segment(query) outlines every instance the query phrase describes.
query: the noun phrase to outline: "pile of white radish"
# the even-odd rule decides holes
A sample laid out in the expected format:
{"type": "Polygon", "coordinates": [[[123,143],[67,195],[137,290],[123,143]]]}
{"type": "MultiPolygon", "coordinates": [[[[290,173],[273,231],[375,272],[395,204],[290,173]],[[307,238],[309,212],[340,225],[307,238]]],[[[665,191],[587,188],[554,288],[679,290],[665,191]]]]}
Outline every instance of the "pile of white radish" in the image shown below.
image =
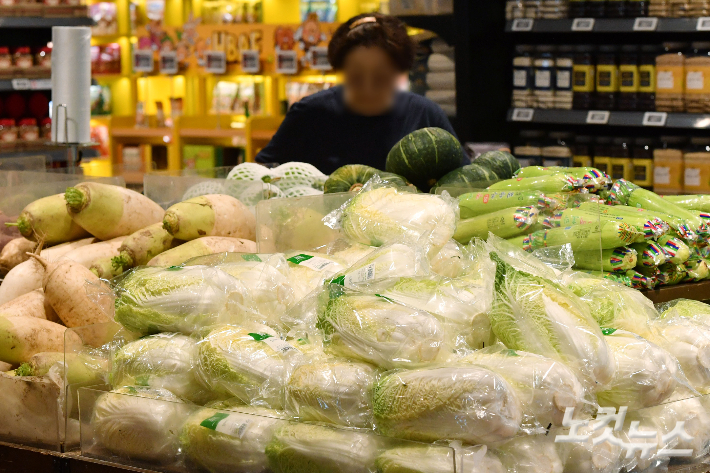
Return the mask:
{"type": "Polygon", "coordinates": [[[9,270],[0,286],[0,374],[10,376],[43,375],[54,361],[62,361],[66,343],[70,345],[102,341],[85,336],[83,342],[77,334],[65,329],[108,322],[111,318],[88,293],[111,293],[106,280],[140,265],[167,266],[178,265],[194,257],[225,252],[256,253],[255,234],[255,217],[238,199],[225,195],[207,195],[176,204],[165,211],[157,204],[141,194],[122,187],[89,182],[68,188],[65,193],[42,198],[27,205],[16,222],[6,224],[16,227],[23,236],[9,241],[0,253],[0,269],[9,270]]]}

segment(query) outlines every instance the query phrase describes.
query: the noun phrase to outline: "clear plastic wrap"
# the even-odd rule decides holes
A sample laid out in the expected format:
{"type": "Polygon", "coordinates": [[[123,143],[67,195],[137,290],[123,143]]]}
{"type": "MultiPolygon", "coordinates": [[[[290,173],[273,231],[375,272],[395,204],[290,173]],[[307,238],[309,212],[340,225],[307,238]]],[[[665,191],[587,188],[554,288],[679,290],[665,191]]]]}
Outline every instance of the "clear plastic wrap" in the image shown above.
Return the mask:
{"type": "Polygon", "coordinates": [[[666,262],[666,253],[661,248],[661,247],[654,242],[649,241],[642,243],[638,243],[631,245],[631,248],[635,249],[637,253],[637,266],[656,267],[666,262]]]}
{"type": "Polygon", "coordinates": [[[529,251],[539,248],[570,244],[573,251],[584,250],[610,249],[629,245],[643,235],[635,228],[623,222],[609,221],[604,221],[599,223],[591,223],[536,231],[526,236],[509,239],[510,242],[523,249],[529,251]]]}
{"type": "Polygon", "coordinates": [[[370,427],[372,420],[371,391],[375,376],[375,370],[371,365],[347,360],[328,359],[298,366],[290,376],[285,389],[285,408],[297,420],[323,422],[352,427],[370,427]]]}
{"type": "Polygon", "coordinates": [[[567,226],[594,223],[601,219],[602,221],[623,222],[635,228],[642,235],[637,238],[639,242],[661,236],[664,232],[646,218],[640,215],[614,214],[608,213],[610,210],[591,208],[595,204],[591,204],[584,208],[569,208],[561,211],[554,214],[554,220],[557,226],[567,226]]]}
{"type": "MultiPolygon", "coordinates": [[[[455,473],[451,468],[455,461],[454,452],[449,448],[433,445],[417,445],[412,446],[393,448],[385,451],[378,456],[375,461],[375,465],[377,473],[455,473]]],[[[456,461],[456,472],[467,471],[463,465],[456,461]]]]}
{"type": "Polygon", "coordinates": [[[435,254],[428,258],[431,271],[440,276],[452,278],[460,276],[464,270],[465,258],[464,254],[465,248],[452,238],[444,247],[435,254]]]}
{"type": "Polygon", "coordinates": [[[682,263],[687,272],[686,277],[682,280],[685,282],[694,282],[702,280],[708,278],[710,275],[710,269],[707,263],[704,259],[690,259],[682,263]]]}
{"type": "Polygon", "coordinates": [[[620,248],[606,249],[601,251],[601,262],[599,251],[590,250],[588,251],[574,251],[574,266],[580,269],[610,271],[624,271],[636,267],[637,263],[637,252],[634,248],[621,247],[620,248]]]}
{"type": "Polygon", "coordinates": [[[530,177],[529,178],[521,177],[498,181],[487,188],[492,191],[517,191],[526,190],[528,191],[537,190],[545,193],[570,192],[584,187],[584,182],[566,174],[549,175],[530,177]]]}
{"type": "Polygon", "coordinates": [[[508,473],[563,473],[563,464],[555,446],[553,439],[549,436],[536,435],[518,437],[502,445],[496,447],[495,452],[507,469],[508,473]]]}
{"type": "Polygon", "coordinates": [[[710,325],[710,305],[703,302],[689,299],[679,298],[657,306],[661,318],[679,316],[693,319],[701,323],[710,325]]]}
{"type": "Polygon", "coordinates": [[[328,298],[319,306],[317,326],[323,337],[326,351],[334,355],[346,357],[370,363],[385,369],[412,367],[448,358],[448,350],[445,344],[445,332],[440,321],[430,313],[400,304],[382,295],[373,295],[354,292],[332,283],[326,290],[328,298]]]}
{"type": "MultiPolygon", "coordinates": [[[[287,252],[284,256],[289,265],[288,278],[290,285],[294,288],[296,300],[300,300],[328,280],[334,275],[346,269],[349,265],[336,257],[324,254],[302,251],[287,252]]],[[[274,315],[278,317],[279,313],[274,315]]],[[[281,308],[280,312],[284,312],[281,308]]]]}
{"type": "Polygon", "coordinates": [[[528,433],[545,431],[550,425],[561,427],[566,408],[574,408],[580,411],[584,402],[585,390],[572,370],[560,362],[552,359],[530,353],[508,349],[500,345],[473,352],[457,361],[461,363],[470,363],[486,368],[500,375],[510,383],[520,401],[523,415],[521,427],[528,433]]]}
{"type": "MultiPolygon", "coordinates": [[[[582,435],[590,437],[585,440],[574,443],[561,442],[556,444],[558,453],[564,465],[563,473],[620,473],[622,467],[629,463],[622,458],[622,446],[607,441],[594,444],[594,438],[603,435],[603,430],[594,431],[591,426],[578,428],[577,432],[582,435]]],[[[559,429],[554,433],[558,435],[571,435],[568,430],[559,429]]]]}
{"type": "Polygon", "coordinates": [[[177,397],[167,390],[136,386],[126,386],[104,394],[95,402],[91,424],[98,445],[115,454],[131,460],[141,460],[159,464],[173,462],[179,451],[179,432],[187,412],[187,406],[177,397]]]}
{"type": "Polygon", "coordinates": [[[236,396],[245,404],[260,405],[277,409],[283,407],[283,389],[293,369],[303,361],[304,354],[296,347],[297,343],[282,341],[270,327],[254,325],[248,328],[227,325],[214,328],[197,344],[199,349],[196,365],[196,377],[218,397],[225,399],[236,396]]]}
{"type": "Polygon", "coordinates": [[[341,238],[330,243],[325,249],[326,254],[331,255],[346,263],[345,264],[349,267],[365,257],[377,248],[373,247],[341,238]]]}
{"type": "Polygon", "coordinates": [[[672,285],[680,283],[687,276],[687,271],[683,265],[674,264],[669,262],[662,265],[658,268],[660,273],[663,278],[659,277],[659,283],[662,285],[672,285]],[[661,283],[661,279],[663,280],[661,283]]]}
{"type": "Polygon", "coordinates": [[[615,373],[611,381],[597,391],[597,399],[602,407],[617,407],[626,406],[630,409],[639,409],[660,404],[671,396],[677,387],[687,384],[677,359],[665,350],[655,344],[632,333],[621,330],[605,329],[605,339],[612,352],[615,363],[615,373]]]}
{"type": "Polygon", "coordinates": [[[265,453],[266,446],[271,440],[275,431],[287,422],[279,418],[279,412],[264,408],[248,406],[240,406],[233,412],[226,413],[215,409],[205,408],[194,411],[183,425],[180,436],[181,445],[188,465],[194,465],[213,473],[261,473],[268,470],[268,459],[265,453]]]}
{"type": "Polygon", "coordinates": [[[463,244],[467,244],[472,238],[486,238],[490,232],[502,238],[510,238],[528,233],[533,225],[537,223],[539,211],[536,207],[528,206],[530,207],[516,207],[500,210],[495,212],[474,217],[460,220],[456,227],[456,231],[453,236],[455,240],[463,244]]]}
{"type": "Polygon", "coordinates": [[[112,359],[112,368],[110,379],[112,386],[117,387],[132,385],[166,389],[182,399],[202,404],[210,399],[210,394],[199,382],[195,377],[193,368],[198,349],[195,340],[187,336],[173,333],[161,333],[130,342],[117,350],[112,359]]]}
{"type": "Polygon", "coordinates": [[[668,261],[674,264],[681,264],[688,260],[690,256],[690,248],[680,239],[668,235],[664,235],[657,240],[657,243],[665,253],[668,261]]]}
{"type": "Polygon", "coordinates": [[[349,239],[366,245],[377,246],[404,241],[414,243],[418,242],[426,234],[433,254],[445,245],[454,234],[458,217],[458,204],[445,193],[440,196],[428,194],[416,194],[398,188],[381,186],[381,180],[376,176],[365,185],[362,191],[346,203],[338,210],[328,215],[324,220],[332,228],[340,228],[349,239]]]}
{"type": "Polygon", "coordinates": [[[495,280],[495,297],[489,316],[494,333],[508,348],[531,352],[561,361],[575,370],[588,386],[602,385],[611,380],[614,373],[613,357],[597,324],[582,301],[571,291],[551,280],[516,269],[501,259],[494,251],[490,256],[497,266],[495,280]]]}
{"type": "Polygon", "coordinates": [[[373,407],[376,429],[384,435],[408,439],[431,442],[441,439],[459,440],[471,444],[496,442],[510,438],[518,432],[522,418],[521,407],[513,388],[501,375],[477,366],[439,367],[385,373],[375,384],[373,398],[373,407]]]}
{"type": "Polygon", "coordinates": [[[508,208],[515,207],[533,206],[539,209],[547,208],[551,203],[542,192],[535,190],[523,190],[521,191],[506,191],[492,192],[484,191],[467,193],[458,197],[460,216],[463,219],[467,219],[481,215],[487,214],[508,208]]]}
{"type": "Polygon", "coordinates": [[[710,327],[695,320],[681,317],[666,316],[664,319],[652,321],[652,326],[657,336],[649,338],[677,358],[691,386],[699,392],[706,394],[710,393],[710,327]]]}

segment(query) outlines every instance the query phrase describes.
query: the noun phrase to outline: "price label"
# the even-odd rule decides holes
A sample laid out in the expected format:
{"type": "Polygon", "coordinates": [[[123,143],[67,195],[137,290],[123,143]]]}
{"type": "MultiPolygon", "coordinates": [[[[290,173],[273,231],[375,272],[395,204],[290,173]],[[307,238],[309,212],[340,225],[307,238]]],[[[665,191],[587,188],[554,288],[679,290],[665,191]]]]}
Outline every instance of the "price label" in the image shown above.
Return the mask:
{"type": "Polygon", "coordinates": [[[571,28],[572,31],[592,31],[594,27],[595,23],[595,18],[574,18],[571,28]]]}
{"type": "Polygon", "coordinates": [[[280,74],[288,74],[290,75],[298,73],[298,59],[296,51],[284,51],[276,50],[276,72],[280,74]]]}
{"type": "Polygon", "coordinates": [[[159,59],[159,69],[161,74],[166,74],[170,75],[178,73],[178,64],[177,53],[172,51],[161,51],[159,59]]]}
{"type": "Polygon", "coordinates": [[[635,19],[633,27],[633,31],[656,31],[658,24],[658,18],[654,17],[639,17],[635,19]]]}
{"type": "Polygon", "coordinates": [[[643,118],[642,125],[647,126],[664,127],[666,124],[668,114],[665,112],[645,112],[643,118]]]}
{"type": "Polygon", "coordinates": [[[132,64],[134,72],[153,72],[154,68],[154,63],[153,52],[150,50],[134,50],[133,53],[133,59],[132,64]]]}
{"type": "Polygon", "coordinates": [[[31,88],[31,84],[30,80],[26,79],[13,79],[12,78],[11,83],[13,90],[28,90],[31,88]]]}
{"type": "Polygon", "coordinates": [[[534,114],[534,109],[530,108],[514,108],[511,118],[512,121],[524,122],[528,122],[532,121],[534,114]]]}
{"type": "Polygon", "coordinates": [[[701,17],[697,19],[696,30],[698,31],[710,31],[710,17],[701,17]]]}
{"type": "Polygon", "coordinates": [[[205,71],[216,74],[224,74],[226,71],[226,55],[224,51],[205,51],[204,55],[205,59],[205,71]]]}
{"type": "Polygon", "coordinates": [[[328,59],[328,49],[325,47],[315,47],[310,50],[311,68],[316,70],[327,71],[333,69],[328,59]]]}
{"type": "Polygon", "coordinates": [[[241,53],[241,68],[244,73],[259,73],[261,69],[261,63],[260,58],[259,51],[255,50],[242,50],[241,53]]]}
{"type": "Polygon", "coordinates": [[[534,24],[534,20],[527,18],[514,19],[511,30],[514,31],[532,31],[534,24]]]}
{"type": "Polygon", "coordinates": [[[608,111],[598,111],[590,110],[587,115],[586,119],[586,123],[589,124],[605,125],[609,122],[610,112],[608,111]]]}
{"type": "Polygon", "coordinates": [[[39,79],[31,81],[31,86],[30,86],[32,90],[51,90],[52,85],[51,80],[52,79],[39,79]]]}

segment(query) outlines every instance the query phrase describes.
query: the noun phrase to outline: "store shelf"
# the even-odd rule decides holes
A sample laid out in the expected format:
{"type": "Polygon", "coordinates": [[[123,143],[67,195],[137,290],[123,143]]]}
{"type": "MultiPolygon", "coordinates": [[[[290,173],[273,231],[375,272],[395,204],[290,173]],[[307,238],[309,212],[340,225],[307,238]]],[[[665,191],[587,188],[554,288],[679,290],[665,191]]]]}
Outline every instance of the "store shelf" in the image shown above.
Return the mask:
{"type": "Polygon", "coordinates": [[[625,18],[621,19],[595,19],[593,29],[591,30],[577,31],[573,30],[575,19],[569,19],[547,20],[543,19],[533,20],[533,24],[532,29],[525,31],[513,31],[514,21],[506,21],[505,32],[536,33],[696,33],[707,34],[707,31],[699,31],[698,28],[699,23],[698,18],[658,18],[658,22],[656,28],[652,30],[646,29],[634,29],[636,22],[636,18],[625,18]]]}
{"type": "Polygon", "coordinates": [[[16,79],[0,79],[0,91],[32,90],[51,90],[51,79],[47,78],[41,79],[36,79],[18,78],[16,79]]]}
{"type": "Polygon", "coordinates": [[[93,26],[94,24],[93,19],[86,17],[68,17],[64,18],[54,17],[0,17],[0,28],[49,28],[55,26],[93,26]]]}
{"type": "Polygon", "coordinates": [[[244,128],[213,129],[193,128],[181,128],[179,133],[180,137],[187,138],[221,139],[227,139],[235,137],[245,137],[246,133],[244,128]]]}
{"type": "Polygon", "coordinates": [[[172,137],[174,130],[173,128],[164,127],[158,128],[143,128],[138,127],[134,128],[112,128],[112,136],[116,138],[162,138],[166,136],[172,137]]]}
{"type": "MultiPolygon", "coordinates": [[[[569,110],[535,109],[531,120],[514,120],[514,109],[509,109],[507,118],[509,122],[553,124],[606,126],[633,127],[644,127],[644,118],[645,112],[629,112],[613,111],[609,112],[609,118],[606,124],[587,123],[588,111],[582,110],[569,110]]],[[[648,127],[651,128],[694,129],[710,129],[710,114],[669,113],[664,127],[648,127]]]]}
{"type": "Polygon", "coordinates": [[[453,44],[455,37],[455,29],[454,14],[447,14],[445,15],[423,15],[399,16],[399,18],[409,26],[426,30],[431,31],[435,33],[449,44],[453,44]]]}
{"type": "Polygon", "coordinates": [[[701,301],[706,301],[710,300],[710,281],[699,281],[701,282],[687,283],[669,286],[664,286],[651,290],[640,291],[654,303],[664,303],[679,298],[683,298],[701,301]]]}

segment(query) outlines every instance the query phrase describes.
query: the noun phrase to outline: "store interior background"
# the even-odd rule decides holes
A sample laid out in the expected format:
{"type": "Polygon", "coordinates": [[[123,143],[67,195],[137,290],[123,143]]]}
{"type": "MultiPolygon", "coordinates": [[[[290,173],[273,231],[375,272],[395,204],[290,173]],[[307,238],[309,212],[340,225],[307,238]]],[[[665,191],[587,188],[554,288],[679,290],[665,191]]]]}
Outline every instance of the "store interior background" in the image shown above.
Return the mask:
{"type": "MultiPolygon", "coordinates": [[[[302,97],[339,82],[336,73],[314,65],[316,53],[322,54],[337,24],[363,12],[378,11],[400,15],[420,45],[417,65],[410,75],[410,89],[438,101],[450,119],[462,143],[485,143],[508,147],[526,164],[557,165],[596,165],[611,174],[663,192],[709,192],[702,186],[694,187],[686,172],[710,175],[703,162],[710,154],[710,142],[705,137],[710,126],[710,95],[678,107],[673,98],[644,105],[635,98],[631,106],[620,97],[621,74],[612,103],[572,103],[572,88],[538,87],[536,71],[548,68],[553,74],[578,60],[578,53],[588,47],[593,65],[609,50],[616,73],[629,54],[637,68],[650,55],[654,64],[669,43],[687,58],[708,55],[705,33],[696,18],[710,11],[661,11],[662,1],[608,1],[605,5],[625,5],[623,11],[607,6],[607,12],[580,12],[597,18],[592,31],[575,31],[573,9],[585,3],[564,1],[442,0],[427,2],[356,0],[307,1],[303,0],[91,0],[85,5],[71,5],[77,0],[46,0],[44,4],[18,3],[0,8],[12,20],[0,24],[0,158],[45,155],[48,167],[60,170],[66,166],[65,152],[47,147],[47,118],[51,96],[48,67],[42,67],[43,49],[51,39],[51,25],[92,25],[92,139],[100,145],[84,151],[81,167],[86,175],[123,176],[129,186],[140,187],[145,172],[188,173],[252,160],[273,134],[290,104],[302,97]],[[285,73],[277,68],[277,49],[296,51],[297,70],[285,73]],[[226,70],[218,74],[205,68],[205,51],[224,51],[226,70]],[[664,130],[643,124],[644,112],[668,111],[664,130]],[[155,62],[151,72],[136,70],[134,51],[148,52],[155,62]],[[661,17],[654,30],[636,31],[635,15],[661,17]],[[241,64],[243,51],[258,51],[258,72],[247,72],[241,64]],[[530,62],[526,88],[512,82],[521,60],[530,62]],[[589,125],[588,110],[611,110],[605,124],[589,125]],[[177,59],[177,71],[161,70],[161,52],[173,53],[177,59]],[[672,176],[653,184],[654,162],[658,172],[672,176]],[[533,19],[533,27],[518,28],[517,19],[533,19]],[[534,109],[533,116],[517,116],[516,108],[534,109]],[[654,154],[655,150],[671,148],[679,153],[654,154]],[[33,67],[19,67],[24,56],[33,67]],[[433,64],[432,53],[446,59],[433,64]],[[702,164],[697,171],[692,167],[695,160],[702,164]]],[[[472,154],[487,148],[470,146],[472,154]]],[[[603,96],[596,90],[590,97],[603,96]]]]}

